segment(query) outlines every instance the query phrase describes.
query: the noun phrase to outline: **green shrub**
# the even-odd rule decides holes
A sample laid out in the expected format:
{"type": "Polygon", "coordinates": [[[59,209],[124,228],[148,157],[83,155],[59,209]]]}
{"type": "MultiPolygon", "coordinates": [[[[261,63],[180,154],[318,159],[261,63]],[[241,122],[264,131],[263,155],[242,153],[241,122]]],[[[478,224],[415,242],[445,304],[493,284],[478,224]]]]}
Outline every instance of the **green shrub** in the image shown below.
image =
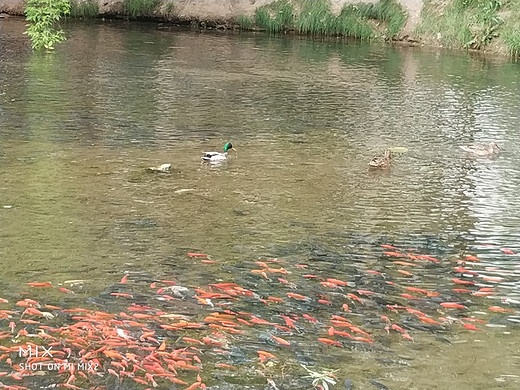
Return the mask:
{"type": "Polygon", "coordinates": [[[70,13],[70,4],[68,0],[28,0],[25,10],[26,20],[30,22],[25,33],[30,37],[32,48],[36,50],[40,50],[44,49],[49,50],[54,50],[54,44],[66,39],[64,33],[59,24],[61,17],[70,13]]]}

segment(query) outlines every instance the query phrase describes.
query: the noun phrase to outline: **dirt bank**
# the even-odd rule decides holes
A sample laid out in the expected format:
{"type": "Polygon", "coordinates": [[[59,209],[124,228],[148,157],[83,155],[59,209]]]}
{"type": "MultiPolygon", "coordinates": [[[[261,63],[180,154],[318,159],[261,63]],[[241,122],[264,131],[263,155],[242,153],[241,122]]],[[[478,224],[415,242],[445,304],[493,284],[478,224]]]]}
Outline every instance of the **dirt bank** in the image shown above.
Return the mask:
{"type": "MultiPolygon", "coordinates": [[[[273,0],[161,0],[152,12],[145,16],[159,20],[180,21],[199,21],[212,22],[216,24],[230,25],[236,22],[238,18],[246,16],[252,17],[258,8],[273,2],[273,0]]],[[[408,35],[415,27],[420,19],[420,12],[424,0],[397,0],[408,14],[407,25],[402,31],[408,35]]],[[[92,0],[97,4],[98,16],[125,16],[124,0],[92,0]]],[[[26,0],[0,0],[0,11],[12,15],[23,15],[26,0]]],[[[334,14],[338,15],[345,4],[370,3],[376,3],[380,0],[331,0],[331,10],[334,14]]],[[[89,1],[80,0],[81,4],[89,1]]]]}

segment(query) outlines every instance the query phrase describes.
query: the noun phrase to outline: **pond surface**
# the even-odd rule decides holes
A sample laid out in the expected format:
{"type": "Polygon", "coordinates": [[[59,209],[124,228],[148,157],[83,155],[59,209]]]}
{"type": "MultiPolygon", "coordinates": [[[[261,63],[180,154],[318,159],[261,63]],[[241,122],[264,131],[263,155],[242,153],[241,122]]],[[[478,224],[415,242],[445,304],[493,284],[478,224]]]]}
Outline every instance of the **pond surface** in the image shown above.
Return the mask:
{"type": "MultiPolygon", "coordinates": [[[[337,369],[337,388],[346,388],[350,379],[354,389],[509,389],[520,386],[520,204],[519,65],[507,60],[421,48],[381,46],[343,40],[242,33],[180,31],[151,24],[102,23],[66,24],[69,39],[52,55],[32,53],[24,35],[24,20],[0,20],[0,297],[8,300],[0,309],[13,309],[16,301],[27,298],[68,308],[79,305],[116,314],[133,301],[110,293],[129,293],[119,281],[125,273],[141,295],[139,304],[159,304],[147,284],[167,279],[192,290],[216,283],[237,283],[255,294],[226,304],[288,326],[281,314],[302,322],[303,313],[319,319],[274,333],[266,328],[235,338],[234,355],[222,363],[236,365],[236,373],[225,375],[209,368],[201,373],[209,387],[248,388],[313,388],[299,364],[309,365],[313,370],[337,369]],[[329,345],[315,338],[339,338],[328,333],[330,315],[344,315],[371,335],[371,343],[358,340],[329,345]],[[493,141],[502,148],[495,158],[468,156],[458,146],[493,141]],[[205,150],[220,150],[228,140],[237,148],[222,165],[202,164],[200,158],[205,150]],[[368,170],[368,162],[387,148],[400,148],[388,170],[368,170]],[[285,363],[260,363],[247,354],[259,350],[271,351],[285,363]],[[27,282],[48,282],[76,293],[26,286],[27,282]],[[154,175],[145,169],[171,162],[171,173],[154,175]],[[256,300],[283,296],[284,302],[275,307],[256,300]],[[273,335],[293,340],[290,347],[273,343],[273,335]],[[403,338],[391,324],[399,324],[413,340],[403,338]],[[319,285],[331,278],[346,282],[319,285]],[[407,309],[419,310],[434,323],[407,309]],[[195,251],[211,257],[188,257],[195,251]],[[464,308],[441,305],[449,301],[464,308]],[[286,293],[305,295],[300,300],[286,293]]],[[[179,311],[194,316],[220,308],[212,301],[207,307],[192,296],[179,311]]],[[[0,331],[8,331],[11,318],[0,316],[0,331]]],[[[24,381],[34,386],[46,383],[38,376],[24,381]]],[[[4,360],[0,357],[0,371],[10,372],[4,360]]],[[[24,385],[7,377],[5,385],[24,385]]]]}

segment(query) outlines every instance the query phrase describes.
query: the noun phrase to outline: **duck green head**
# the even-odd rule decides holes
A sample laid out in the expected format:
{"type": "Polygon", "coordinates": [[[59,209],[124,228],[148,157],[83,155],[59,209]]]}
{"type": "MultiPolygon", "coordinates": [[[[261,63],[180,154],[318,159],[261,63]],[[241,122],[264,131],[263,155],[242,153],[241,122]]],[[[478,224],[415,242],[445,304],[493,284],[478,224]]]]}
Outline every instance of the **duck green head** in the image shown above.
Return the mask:
{"type": "Polygon", "coordinates": [[[233,150],[234,150],[232,144],[229,142],[227,142],[224,146],[224,151],[225,153],[229,151],[228,150],[232,149],[233,150]]]}

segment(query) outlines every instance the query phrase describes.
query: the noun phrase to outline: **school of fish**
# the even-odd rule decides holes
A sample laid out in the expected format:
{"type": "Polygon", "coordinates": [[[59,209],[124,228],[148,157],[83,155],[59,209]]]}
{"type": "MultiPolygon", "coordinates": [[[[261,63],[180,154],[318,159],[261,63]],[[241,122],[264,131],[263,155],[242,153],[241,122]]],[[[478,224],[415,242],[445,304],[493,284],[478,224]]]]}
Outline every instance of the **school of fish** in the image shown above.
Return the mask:
{"type": "MultiPolygon", "coordinates": [[[[144,284],[125,274],[109,294],[119,310],[103,311],[87,307],[64,307],[34,298],[40,290],[56,289],[63,294],[74,294],[73,288],[57,287],[46,281],[28,283],[16,300],[0,297],[0,389],[21,390],[44,384],[71,389],[115,389],[114,383],[132,383],[143,388],[166,388],[173,383],[186,390],[205,389],[212,380],[210,373],[217,371],[239,372],[242,368],[250,373],[251,364],[258,367],[257,374],[265,385],[271,378],[261,376],[269,362],[293,359],[297,368],[299,361],[295,353],[305,345],[308,349],[333,348],[347,352],[352,348],[377,346],[385,338],[395,342],[413,343],[434,333],[493,331],[489,318],[498,315],[513,325],[519,321],[520,301],[503,294],[500,284],[517,278],[519,272],[499,269],[483,262],[473,254],[444,259],[383,243],[380,249],[380,257],[372,262],[372,268],[361,269],[323,266],[317,263],[275,258],[251,261],[246,274],[229,274],[229,280],[217,280],[199,285],[186,285],[182,274],[144,284]],[[234,346],[243,346],[248,356],[239,362],[230,355],[234,346]],[[433,268],[439,268],[437,275],[444,275],[444,284],[434,280],[425,283],[433,268]],[[179,302],[190,303],[190,310],[177,310],[179,302]]],[[[187,253],[195,268],[203,266],[205,275],[211,275],[211,268],[218,269],[225,264],[204,253],[187,253]]],[[[499,248],[502,255],[517,256],[512,249],[499,248]]]]}

